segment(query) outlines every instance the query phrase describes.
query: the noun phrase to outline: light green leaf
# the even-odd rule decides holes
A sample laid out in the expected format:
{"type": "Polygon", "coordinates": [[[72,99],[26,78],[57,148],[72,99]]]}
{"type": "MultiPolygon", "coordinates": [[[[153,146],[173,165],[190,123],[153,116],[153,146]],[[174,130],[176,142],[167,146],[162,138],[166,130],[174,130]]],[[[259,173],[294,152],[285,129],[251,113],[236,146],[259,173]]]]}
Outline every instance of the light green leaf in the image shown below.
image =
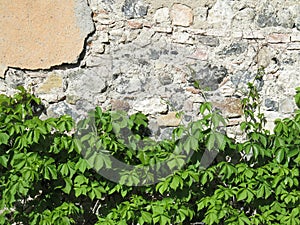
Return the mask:
{"type": "Polygon", "coordinates": [[[1,165],[6,168],[7,167],[8,157],[4,155],[0,156],[0,165],[1,165]]]}
{"type": "Polygon", "coordinates": [[[241,190],[237,192],[237,201],[241,201],[247,198],[247,189],[241,189],[241,190]]]}
{"type": "Polygon", "coordinates": [[[172,183],[171,181],[170,187],[174,190],[176,190],[178,188],[179,184],[181,178],[177,176],[174,176],[172,179],[172,183]]]}
{"type": "Polygon", "coordinates": [[[276,161],[279,163],[281,163],[284,158],[285,154],[285,149],[281,148],[277,151],[276,156],[276,161]]]}
{"type": "Polygon", "coordinates": [[[0,145],[3,144],[7,145],[8,144],[9,136],[8,134],[4,133],[0,133],[0,145]]]}
{"type": "Polygon", "coordinates": [[[208,150],[212,150],[214,148],[215,144],[215,133],[211,133],[210,135],[209,133],[209,137],[206,144],[208,150]]]}

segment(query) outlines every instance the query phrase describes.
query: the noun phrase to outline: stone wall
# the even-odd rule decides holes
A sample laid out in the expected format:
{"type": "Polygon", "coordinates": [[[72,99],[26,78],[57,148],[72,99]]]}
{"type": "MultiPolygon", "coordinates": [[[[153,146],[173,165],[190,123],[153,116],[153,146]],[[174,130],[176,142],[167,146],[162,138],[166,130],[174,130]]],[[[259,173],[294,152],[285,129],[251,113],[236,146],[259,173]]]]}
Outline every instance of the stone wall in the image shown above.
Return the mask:
{"type": "Polygon", "coordinates": [[[258,85],[262,96],[262,105],[269,122],[268,126],[272,128],[272,122],[275,118],[290,116],[296,107],[293,98],[295,87],[300,86],[300,5],[299,0],[184,0],[180,1],[168,0],[161,1],[139,0],[98,0],[38,1],[34,0],[22,1],[13,1],[5,0],[0,2],[0,29],[7,32],[0,34],[0,76],[0,93],[13,94],[16,86],[22,85],[43,99],[47,108],[47,116],[57,116],[63,114],[70,114],[75,118],[97,105],[105,109],[122,109],[132,113],[140,111],[148,115],[153,135],[162,138],[169,135],[173,127],[179,124],[180,120],[176,119],[175,112],[184,111],[182,123],[196,119],[199,106],[204,100],[203,93],[229,120],[228,133],[233,136],[239,133],[235,127],[241,120],[242,113],[240,100],[245,93],[248,82],[253,80],[259,67],[265,67],[265,74],[258,85]],[[200,85],[200,90],[194,87],[195,82],[200,85]]]}

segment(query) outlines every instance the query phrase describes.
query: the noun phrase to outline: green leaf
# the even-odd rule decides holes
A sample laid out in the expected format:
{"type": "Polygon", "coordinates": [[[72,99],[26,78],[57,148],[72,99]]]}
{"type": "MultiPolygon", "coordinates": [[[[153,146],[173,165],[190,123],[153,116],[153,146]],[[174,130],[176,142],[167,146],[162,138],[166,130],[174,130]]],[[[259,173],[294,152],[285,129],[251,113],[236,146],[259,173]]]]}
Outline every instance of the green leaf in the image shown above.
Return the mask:
{"type": "Polygon", "coordinates": [[[296,156],[298,154],[300,154],[300,152],[298,148],[294,148],[296,149],[292,149],[288,151],[287,156],[288,157],[290,158],[296,156]]]}
{"type": "Polygon", "coordinates": [[[144,211],[142,211],[141,214],[141,218],[142,218],[144,223],[149,224],[151,223],[152,219],[152,214],[148,212],[144,211]]]}
{"type": "Polygon", "coordinates": [[[170,185],[170,187],[174,190],[176,190],[178,188],[180,181],[181,178],[178,176],[173,176],[172,181],[170,185]]]}
{"type": "Polygon", "coordinates": [[[208,150],[212,150],[215,146],[215,133],[210,133],[209,137],[207,141],[207,144],[206,145],[208,150]]]}
{"type": "Polygon", "coordinates": [[[237,201],[241,201],[247,198],[247,192],[248,194],[247,189],[242,189],[238,191],[237,194],[237,201]]]}
{"type": "Polygon", "coordinates": [[[168,189],[169,185],[169,181],[166,179],[165,181],[161,182],[156,185],[156,191],[159,191],[160,194],[164,194],[167,189],[168,189]]]}
{"type": "Polygon", "coordinates": [[[212,211],[207,211],[209,212],[205,215],[205,219],[202,221],[209,225],[216,223],[217,224],[219,223],[218,214],[216,211],[210,210],[212,211]]]}
{"type": "Polygon", "coordinates": [[[4,133],[0,133],[0,145],[3,144],[7,145],[8,144],[9,136],[8,134],[4,133]]]}
{"type": "Polygon", "coordinates": [[[8,157],[4,155],[0,156],[0,165],[1,165],[6,168],[7,168],[8,157]]]}
{"type": "Polygon", "coordinates": [[[88,163],[87,163],[86,159],[80,158],[79,159],[75,166],[75,170],[78,170],[82,173],[84,173],[88,167],[88,163]]]}
{"type": "Polygon", "coordinates": [[[67,194],[70,194],[70,192],[72,188],[72,181],[69,177],[65,177],[67,178],[64,178],[65,183],[65,187],[61,190],[67,194]]]}
{"type": "Polygon", "coordinates": [[[74,184],[78,186],[80,186],[82,184],[87,184],[88,183],[88,179],[83,175],[79,175],[75,177],[74,184]]]}
{"type": "Polygon", "coordinates": [[[212,108],[212,104],[208,102],[206,102],[202,104],[201,105],[199,110],[201,114],[205,114],[204,113],[206,110],[210,112],[212,108]]]}
{"type": "Polygon", "coordinates": [[[285,149],[281,148],[279,149],[278,150],[276,154],[276,160],[279,164],[280,163],[283,161],[285,154],[285,149]]]}

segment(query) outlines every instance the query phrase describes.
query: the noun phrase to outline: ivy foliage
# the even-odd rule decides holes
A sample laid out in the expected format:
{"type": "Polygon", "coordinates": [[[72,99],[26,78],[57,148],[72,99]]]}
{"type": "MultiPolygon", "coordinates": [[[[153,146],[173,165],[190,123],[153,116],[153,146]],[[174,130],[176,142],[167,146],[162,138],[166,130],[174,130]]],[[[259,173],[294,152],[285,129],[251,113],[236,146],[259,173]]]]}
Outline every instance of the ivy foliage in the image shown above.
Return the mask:
{"type": "MultiPolygon", "coordinates": [[[[292,118],[276,119],[274,131],[270,132],[264,128],[265,119],[259,108],[259,95],[255,85],[250,83],[248,96],[243,101],[245,119],[240,128],[246,133],[247,139],[241,143],[226,136],[222,130],[226,123],[222,116],[208,103],[202,104],[199,110],[200,119],[185,126],[180,126],[174,130],[172,139],[155,142],[149,137],[148,120],[141,112],[128,117],[124,112],[102,111],[98,106],[91,114],[95,132],[84,128],[92,119],[83,119],[78,129],[70,116],[65,115],[58,118],[40,119],[36,107],[41,105],[41,101],[21,88],[17,94],[12,97],[0,95],[0,224],[37,224],[41,225],[66,224],[95,224],[99,225],[132,224],[230,224],[288,224],[295,225],[300,224],[300,191],[299,187],[300,141],[300,110],[296,110],[292,118]],[[115,171],[117,183],[102,175],[104,171],[116,169],[116,163],[111,156],[127,165],[132,165],[138,171],[115,171]],[[162,177],[156,179],[151,171],[161,171],[162,177]],[[141,171],[150,176],[141,176],[141,171]]],[[[295,104],[300,107],[300,89],[296,88],[295,104]]]]}

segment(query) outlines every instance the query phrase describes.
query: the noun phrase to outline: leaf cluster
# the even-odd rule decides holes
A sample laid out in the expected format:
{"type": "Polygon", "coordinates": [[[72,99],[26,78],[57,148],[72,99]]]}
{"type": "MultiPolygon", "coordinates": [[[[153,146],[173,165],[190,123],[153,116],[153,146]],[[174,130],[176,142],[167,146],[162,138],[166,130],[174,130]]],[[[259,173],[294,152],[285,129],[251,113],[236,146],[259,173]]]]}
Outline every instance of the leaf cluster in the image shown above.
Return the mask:
{"type": "MultiPolygon", "coordinates": [[[[98,107],[86,118],[76,125],[72,118],[66,115],[56,118],[41,120],[36,109],[41,105],[41,101],[21,88],[19,93],[11,97],[0,95],[0,224],[97,224],[101,225],[130,224],[254,224],[300,224],[300,191],[299,187],[300,139],[300,110],[296,110],[293,118],[277,119],[272,133],[263,128],[265,119],[259,108],[259,95],[255,85],[249,83],[249,95],[243,100],[245,119],[240,128],[246,133],[247,139],[241,143],[228,137],[223,131],[227,121],[208,103],[202,104],[199,109],[200,119],[191,123],[187,126],[179,126],[174,131],[171,139],[157,142],[150,138],[147,117],[140,113],[129,116],[125,112],[103,111],[98,107]],[[114,177],[104,177],[108,170],[114,177]],[[120,168],[119,163],[126,169],[120,168]]],[[[295,98],[296,104],[300,106],[300,89],[298,88],[295,98]]]]}

